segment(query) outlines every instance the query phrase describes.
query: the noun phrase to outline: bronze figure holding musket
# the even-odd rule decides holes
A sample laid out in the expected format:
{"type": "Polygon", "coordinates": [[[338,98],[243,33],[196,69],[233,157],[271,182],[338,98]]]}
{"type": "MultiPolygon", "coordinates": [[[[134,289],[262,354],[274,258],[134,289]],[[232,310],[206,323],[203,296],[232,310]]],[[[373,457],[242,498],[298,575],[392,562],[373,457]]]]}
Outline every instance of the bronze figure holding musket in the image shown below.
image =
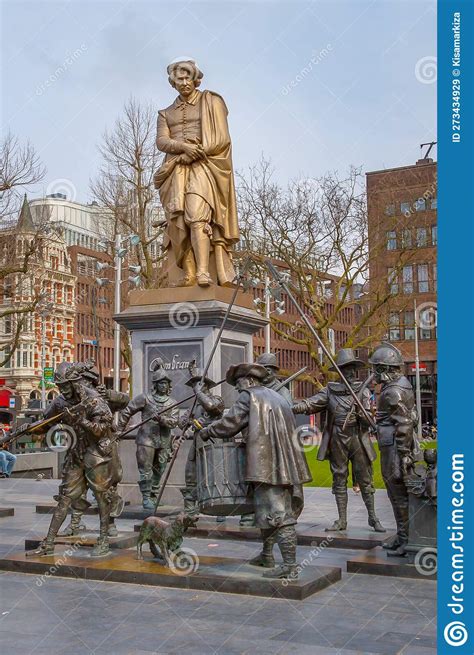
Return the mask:
{"type": "MultiPolygon", "coordinates": [[[[347,529],[347,511],[348,499],[347,486],[349,461],[352,465],[353,477],[360,487],[362,497],[368,512],[368,523],[377,532],[386,532],[375,514],[372,461],[377,457],[370,439],[369,426],[363,413],[358,410],[345,384],[341,382],[331,382],[314,396],[292,406],[296,414],[313,414],[326,411],[327,416],[321,443],[316,458],[321,461],[328,458],[333,478],[332,491],[335,496],[339,517],[327,531],[342,531],[347,529]]],[[[356,358],[351,348],[339,350],[336,360],[337,367],[342,370],[345,377],[367,411],[370,412],[370,392],[362,383],[356,380],[356,371],[364,365],[362,361],[356,358]]]]}

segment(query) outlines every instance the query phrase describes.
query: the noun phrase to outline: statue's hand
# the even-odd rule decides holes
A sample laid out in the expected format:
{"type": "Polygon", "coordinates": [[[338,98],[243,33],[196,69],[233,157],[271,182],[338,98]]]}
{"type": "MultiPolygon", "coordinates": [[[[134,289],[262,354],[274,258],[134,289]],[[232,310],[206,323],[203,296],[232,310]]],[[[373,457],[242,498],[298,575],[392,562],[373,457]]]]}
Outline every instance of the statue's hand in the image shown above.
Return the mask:
{"type": "Polygon", "coordinates": [[[210,436],[207,430],[207,428],[204,428],[200,431],[199,436],[203,441],[208,441],[210,438],[210,436]]]}
{"type": "Polygon", "coordinates": [[[189,165],[193,162],[193,159],[189,157],[189,156],[185,154],[182,154],[178,156],[178,161],[180,164],[189,165]]]}
{"type": "Polygon", "coordinates": [[[298,414],[304,414],[306,413],[308,408],[306,403],[303,400],[302,402],[294,403],[292,407],[293,413],[298,414]]]}
{"type": "Polygon", "coordinates": [[[202,158],[204,156],[204,152],[200,144],[186,143],[182,143],[183,150],[183,154],[188,156],[192,161],[202,158]]]}

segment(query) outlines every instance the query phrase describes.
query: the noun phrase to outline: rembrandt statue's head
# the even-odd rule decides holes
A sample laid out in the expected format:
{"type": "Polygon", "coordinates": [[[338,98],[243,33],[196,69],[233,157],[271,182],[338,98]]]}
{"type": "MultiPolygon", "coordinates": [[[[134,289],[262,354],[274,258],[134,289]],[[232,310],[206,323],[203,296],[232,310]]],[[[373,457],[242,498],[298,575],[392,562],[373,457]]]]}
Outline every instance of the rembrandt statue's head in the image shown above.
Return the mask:
{"type": "Polygon", "coordinates": [[[200,85],[203,74],[198,67],[195,61],[191,59],[173,61],[167,68],[169,82],[178,92],[183,98],[188,98],[199,85],[200,85]]]}

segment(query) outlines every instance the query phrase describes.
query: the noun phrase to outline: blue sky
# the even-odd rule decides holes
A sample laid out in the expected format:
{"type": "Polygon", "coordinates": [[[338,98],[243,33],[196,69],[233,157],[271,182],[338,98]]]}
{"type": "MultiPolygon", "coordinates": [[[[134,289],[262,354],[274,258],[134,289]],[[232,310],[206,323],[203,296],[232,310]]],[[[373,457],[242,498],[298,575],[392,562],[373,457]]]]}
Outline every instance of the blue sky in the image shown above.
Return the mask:
{"type": "Polygon", "coordinates": [[[151,102],[159,109],[171,103],[176,94],[167,82],[166,65],[180,55],[194,56],[204,73],[202,86],[223,94],[228,106],[235,167],[242,169],[256,162],[263,153],[272,160],[279,180],[306,178],[356,165],[365,171],[414,163],[419,156],[419,144],[436,139],[436,89],[433,59],[436,54],[436,6],[434,2],[354,0],[317,2],[198,2],[86,1],[28,2],[3,0],[1,7],[2,39],[2,93],[1,116],[2,130],[11,129],[18,137],[32,140],[47,168],[47,175],[40,188],[32,189],[31,194],[65,188],[80,201],[90,201],[89,182],[100,162],[97,146],[104,130],[112,125],[129,95],[151,102]]]}

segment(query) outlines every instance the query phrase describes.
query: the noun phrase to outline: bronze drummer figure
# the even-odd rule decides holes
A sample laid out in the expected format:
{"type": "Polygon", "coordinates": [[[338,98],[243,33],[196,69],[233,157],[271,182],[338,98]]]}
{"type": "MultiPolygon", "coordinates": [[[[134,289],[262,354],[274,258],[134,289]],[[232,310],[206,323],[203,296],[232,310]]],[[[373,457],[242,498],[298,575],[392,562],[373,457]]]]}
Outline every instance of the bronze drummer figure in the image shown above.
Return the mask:
{"type": "Polygon", "coordinates": [[[229,438],[241,432],[246,446],[246,462],[245,481],[252,486],[257,526],[262,530],[263,551],[249,563],[271,569],[263,574],[266,578],[296,578],[298,574],[296,563],[296,522],[304,506],[303,484],[312,480],[304,454],[297,444],[295,419],[290,405],[277,392],[264,386],[263,382],[268,374],[262,365],[244,363],[229,367],[226,377],[227,382],[235,386],[239,393],[238,398],[227,414],[201,431],[200,436],[202,440],[229,438]],[[279,545],[283,560],[282,565],[275,567],[273,549],[275,542],[279,545]]]}
{"type": "Polygon", "coordinates": [[[199,509],[197,501],[196,458],[196,450],[199,444],[201,427],[205,427],[222,416],[225,410],[223,399],[219,396],[212,394],[211,389],[217,385],[208,375],[202,379],[202,371],[193,366],[189,366],[191,377],[185,384],[193,389],[196,395],[197,404],[191,421],[188,411],[180,421],[180,427],[190,424],[186,432],[192,440],[185,468],[185,487],[181,489],[184,501],[184,511],[188,516],[197,517],[199,513],[199,509]]]}

